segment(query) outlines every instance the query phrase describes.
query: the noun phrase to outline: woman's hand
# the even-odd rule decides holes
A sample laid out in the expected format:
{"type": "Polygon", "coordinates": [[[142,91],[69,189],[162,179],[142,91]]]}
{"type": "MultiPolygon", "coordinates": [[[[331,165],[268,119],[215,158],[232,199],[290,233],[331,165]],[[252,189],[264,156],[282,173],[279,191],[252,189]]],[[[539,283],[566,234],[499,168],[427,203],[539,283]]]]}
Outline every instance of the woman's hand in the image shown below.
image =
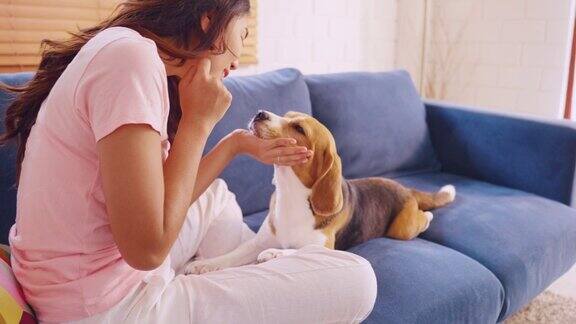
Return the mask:
{"type": "Polygon", "coordinates": [[[296,140],[291,138],[262,139],[254,135],[249,131],[244,129],[237,129],[228,135],[234,144],[235,149],[237,154],[246,154],[259,161],[266,164],[272,164],[284,166],[291,166],[308,162],[314,153],[303,146],[296,146],[296,140]]]}
{"type": "Polygon", "coordinates": [[[196,62],[192,63],[179,82],[179,96],[182,112],[182,118],[188,120],[199,122],[212,128],[223,116],[231,104],[232,96],[223,84],[222,79],[210,75],[211,61],[205,57],[196,62]]]}

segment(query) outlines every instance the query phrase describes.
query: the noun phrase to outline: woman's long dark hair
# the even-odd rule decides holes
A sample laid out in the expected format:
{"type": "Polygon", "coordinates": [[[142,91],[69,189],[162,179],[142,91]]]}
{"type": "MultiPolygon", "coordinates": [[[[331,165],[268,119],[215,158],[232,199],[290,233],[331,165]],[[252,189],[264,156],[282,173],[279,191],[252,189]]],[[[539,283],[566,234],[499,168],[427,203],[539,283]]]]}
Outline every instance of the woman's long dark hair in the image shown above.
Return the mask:
{"type": "MultiPolygon", "coordinates": [[[[16,184],[19,178],[27,140],[32,127],[35,123],[41,105],[62,73],[84,45],[99,32],[107,28],[117,26],[127,27],[137,31],[143,36],[152,39],[160,50],[183,63],[185,59],[197,57],[201,52],[210,51],[217,53],[225,53],[226,45],[221,37],[230,21],[235,17],[249,13],[250,7],[249,0],[128,0],[118,5],[111,17],[94,27],[83,29],[76,33],[70,33],[73,37],[64,41],[42,40],[42,56],[39,67],[32,80],[22,87],[13,87],[0,83],[0,90],[10,91],[16,93],[16,97],[6,110],[5,124],[6,132],[0,136],[0,145],[6,144],[9,140],[16,138],[18,147],[16,171],[16,184]],[[210,27],[204,32],[201,26],[201,17],[206,14],[210,16],[210,27]],[[167,37],[175,43],[175,47],[166,42],[167,37]]],[[[169,76],[168,83],[170,102],[170,111],[168,123],[168,140],[172,141],[177,129],[181,114],[178,91],[178,78],[169,76]]]]}

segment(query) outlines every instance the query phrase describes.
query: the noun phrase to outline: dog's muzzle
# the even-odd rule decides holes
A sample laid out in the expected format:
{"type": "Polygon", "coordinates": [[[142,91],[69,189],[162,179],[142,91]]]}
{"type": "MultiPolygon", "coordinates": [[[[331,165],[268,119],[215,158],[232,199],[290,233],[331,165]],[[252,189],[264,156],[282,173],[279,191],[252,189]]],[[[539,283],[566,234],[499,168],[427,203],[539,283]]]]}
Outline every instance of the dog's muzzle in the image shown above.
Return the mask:
{"type": "Polygon", "coordinates": [[[263,122],[268,121],[270,120],[270,116],[267,112],[263,110],[259,110],[257,114],[253,117],[249,123],[248,128],[253,134],[259,137],[260,137],[260,135],[258,129],[257,124],[263,122]]]}

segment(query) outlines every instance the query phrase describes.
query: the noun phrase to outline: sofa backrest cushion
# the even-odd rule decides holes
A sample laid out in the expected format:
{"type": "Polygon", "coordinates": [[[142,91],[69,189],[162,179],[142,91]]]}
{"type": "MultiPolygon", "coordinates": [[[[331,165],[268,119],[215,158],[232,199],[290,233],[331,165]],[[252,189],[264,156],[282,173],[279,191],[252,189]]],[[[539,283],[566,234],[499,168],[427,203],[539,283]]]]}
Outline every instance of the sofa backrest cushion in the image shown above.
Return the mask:
{"type": "Polygon", "coordinates": [[[305,80],[309,89],[312,106],[313,116],[328,127],[335,137],[338,152],[342,159],[344,175],[349,178],[373,176],[388,176],[430,170],[438,170],[440,166],[433,149],[428,130],[424,105],[408,73],[402,70],[375,73],[367,72],[353,72],[306,76],[305,80]]]}
{"type": "MultiPolygon", "coordinates": [[[[15,141],[12,141],[4,146],[0,146],[0,243],[4,244],[8,244],[8,237],[9,229],[15,221],[16,211],[16,202],[15,173],[17,149],[15,141]]],[[[22,73],[0,74],[0,82],[6,84],[14,86],[21,85],[32,79],[33,72],[24,72],[22,73]]],[[[5,125],[4,125],[6,110],[10,102],[14,99],[14,95],[0,90],[0,134],[5,133],[5,125]]]]}

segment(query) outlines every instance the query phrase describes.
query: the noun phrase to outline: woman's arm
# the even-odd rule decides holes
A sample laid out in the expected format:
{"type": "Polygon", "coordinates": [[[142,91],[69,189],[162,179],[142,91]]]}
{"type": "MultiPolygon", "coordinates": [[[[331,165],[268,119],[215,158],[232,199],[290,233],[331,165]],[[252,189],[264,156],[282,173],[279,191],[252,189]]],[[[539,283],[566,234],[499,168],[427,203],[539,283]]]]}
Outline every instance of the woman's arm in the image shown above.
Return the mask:
{"type": "Polygon", "coordinates": [[[121,253],[126,262],[136,269],[145,270],[154,269],[162,263],[169,249],[168,245],[180,230],[187,210],[184,206],[189,206],[202,151],[210,130],[201,125],[196,125],[183,121],[175,137],[169,156],[162,166],[160,135],[146,124],[131,124],[122,126],[98,142],[98,148],[103,187],[113,235],[121,253]]]}
{"type": "Polygon", "coordinates": [[[156,269],[166,258],[180,231],[188,209],[191,203],[202,153],[207,139],[214,126],[230,106],[231,96],[219,79],[214,79],[209,75],[210,65],[208,60],[202,60],[194,74],[189,70],[179,83],[181,97],[182,117],[167,160],[162,164],[160,134],[149,125],[141,124],[124,124],[97,142],[103,188],[112,234],[125,261],[134,268],[142,270],[156,269]]]}

